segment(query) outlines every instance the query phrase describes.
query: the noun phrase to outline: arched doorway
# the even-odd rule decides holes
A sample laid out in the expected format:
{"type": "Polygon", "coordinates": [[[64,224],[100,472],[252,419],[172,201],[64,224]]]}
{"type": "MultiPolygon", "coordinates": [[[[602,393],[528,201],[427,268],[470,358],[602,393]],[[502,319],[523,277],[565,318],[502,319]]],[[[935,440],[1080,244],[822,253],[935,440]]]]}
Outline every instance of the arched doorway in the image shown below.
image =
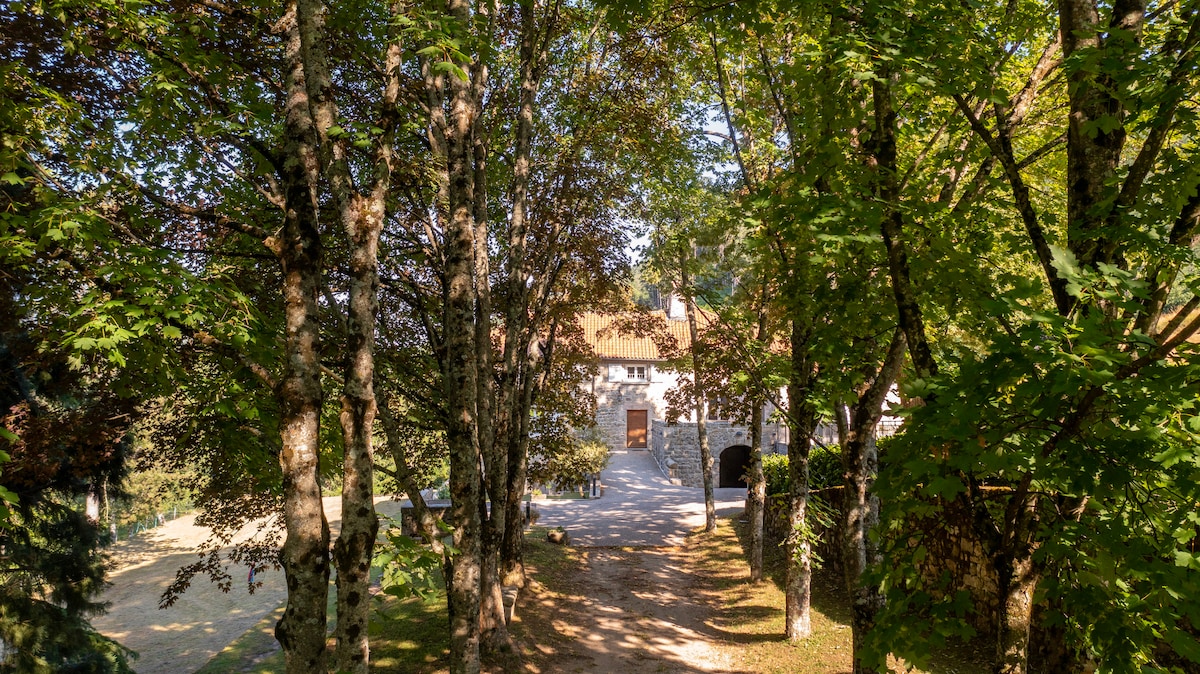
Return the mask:
{"type": "Polygon", "coordinates": [[[719,488],[738,488],[746,486],[745,477],[748,467],[750,455],[750,447],[743,445],[736,445],[727,448],[721,452],[719,459],[719,488]]]}

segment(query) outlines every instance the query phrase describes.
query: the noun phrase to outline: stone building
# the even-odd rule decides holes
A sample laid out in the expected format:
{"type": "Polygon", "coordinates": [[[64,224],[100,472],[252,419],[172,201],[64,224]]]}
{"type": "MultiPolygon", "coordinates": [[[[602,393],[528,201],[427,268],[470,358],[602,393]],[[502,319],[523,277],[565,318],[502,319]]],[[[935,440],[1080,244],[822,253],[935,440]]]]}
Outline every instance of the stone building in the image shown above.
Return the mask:
{"type": "MultiPolygon", "coordinates": [[[[598,373],[590,385],[597,403],[596,423],[610,450],[648,451],[652,453],[661,470],[673,483],[696,487],[703,486],[695,413],[669,420],[666,395],[684,375],[667,370],[659,344],[673,342],[680,351],[690,348],[690,334],[681,303],[673,297],[666,311],[652,312],[647,319],[638,320],[629,316],[606,314],[585,314],[580,322],[585,338],[599,359],[598,373]]],[[[721,487],[742,487],[750,452],[749,428],[720,417],[714,405],[707,420],[709,445],[714,461],[713,473],[714,485],[721,487]]],[[[764,452],[785,452],[788,438],[786,425],[767,422],[763,427],[764,452]]],[[[763,419],[769,419],[774,409],[769,404],[763,419]]]]}

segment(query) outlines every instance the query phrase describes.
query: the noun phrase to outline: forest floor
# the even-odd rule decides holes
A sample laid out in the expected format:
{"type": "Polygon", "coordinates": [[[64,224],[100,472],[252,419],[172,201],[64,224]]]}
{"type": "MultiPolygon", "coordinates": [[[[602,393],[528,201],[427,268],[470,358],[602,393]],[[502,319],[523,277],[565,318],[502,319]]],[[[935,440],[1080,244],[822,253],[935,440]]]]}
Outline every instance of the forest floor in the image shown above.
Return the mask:
{"type": "MultiPolygon", "coordinates": [[[[616,453],[604,479],[608,490],[600,499],[541,503],[541,526],[530,528],[526,550],[531,582],[520,594],[511,630],[524,671],[530,674],[604,673],[751,673],[840,674],[851,671],[850,609],[834,575],[818,573],[813,581],[813,637],[795,646],[783,639],[782,551],[771,545],[768,556],[769,580],[752,584],[736,519],[742,510],[740,501],[721,500],[719,526],[712,535],[693,532],[704,520],[700,491],[671,485],[659,477],[646,452],[616,453]],[[557,526],[571,533],[568,547],[546,542],[546,531],[557,526]]],[[[285,596],[282,571],[261,572],[262,586],[250,595],[242,570],[234,569],[232,588],[228,593],[199,578],[170,609],[158,609],[159,598],[181,566],[196,560],[196,550],[209,535],[188,516],[114,547],[113,585],[102,598],[112,604],[109,613],[92,621],[99,630],[142,654],[133,667],[140,674],[272,674],[283,671],[283,661],[272,632],[285,596]]],[[[447,671],[448,641],[444,599],[427,602],[378,594],[371,629],[373,671],[437,674],[447,671]]],[[[987,670],[969,646],[935,653],[926,674],[973,674],[987,670]]],[[[326,499],[326,514],[334,528],[340,517],[340,498],[326,499]]],[[[393,515],[399,504],[384,500],[376,508],[393,515]]],[[[745,495],[737,490],[717,490],[726,500],[745,495]]],[[[237,538],[254,535],[251,526],[237,538]]]]}
{"type": "MultiPolygon", "coordinates": [[[[850,606],[835,574],[818,571],[812,583],[812,637],[799,644],[789,644],[784,637],[783,556],[777,548],[767,552],[768,580],[751,582],[736,518],[721,518],[714,534],[693,533],[681,546],[629,548],[558,548],[532,537],[528,543],[532,582],[519,603],[514,632],[518,635],[527,671],[537,674],[608,672],[694,674],[714,672],[733,674],[841,674],[851,672],[850,606]]],[[[926,668],[912,671],[927,674],[981,674],[986,671],[985,658],[970,645],[958,645],[935,652],[926,668]]],[[[904,663],[892,661],[893,671],[904,671],[904,663]]]]}
{"type": "MultiPolygon", "coordinates": [[[[521,593],[511,631],[520,654],[520,671],[530,674],[696,674],[716,672],[731,674],[843,674],[851,671],[850,608],[833,573],[817,573],[813,583],[813,637],[798,645],[789,644],[783,637],[782,555],[773,550],[768,560],[769,580],[750,583],[736,520],[722,517],[715,533],[689,535],[681,545],[653,547],[579,547],[554,545],[545,541],[546,528],[534,527],[526,541],[531,583],[521,593]]],[[[372,670],[376,672],[447,673],[448,644],[443,599],[431,603],[378,597],[378,619],[372,625],[372,670]]],[[[283,672],[282,656],[270,633],[277,614],[268,614],[199,670],[203,674],[277,674],[283,672]]],[[[918,674],[981,674],[987,670],[982,655],[967,644],[940,650],[918,674]]],[[[903,663],[894,662],[894,671],[904,671],[903,663]]]]}

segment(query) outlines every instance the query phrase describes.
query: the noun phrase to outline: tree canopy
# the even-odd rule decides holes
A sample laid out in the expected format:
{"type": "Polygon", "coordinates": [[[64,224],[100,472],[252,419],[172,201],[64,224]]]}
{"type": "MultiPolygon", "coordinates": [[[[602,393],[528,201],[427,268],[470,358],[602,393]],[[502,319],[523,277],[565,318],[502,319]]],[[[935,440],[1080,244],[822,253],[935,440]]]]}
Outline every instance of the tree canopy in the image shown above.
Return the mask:
{"type": "MultiPolygon", "coordinates": [[[[574,318],[583,311],[629,307],[629,241],[648,231],[646,274],[706,314],[676,367],[692,375],[675,403],[702,411],[714,389],[733,391],[755,429],[769,400],[792,428],[787,636],[805,638],[811,568],[807,455],[820,419],[839,426],[846,493],[840,523],[855,614],[856,671],[880,671],[889,652],[919,661],[928,641],[970,634],[968,599],[922,574],[929,528],[960,527],[996,578],[995,671],[1070,668],[1092,658],[1108,672],[1197,666],[1200,616],[1198,377],[1200,181],[1195,154],[1199,13],[1195,3],[1076,0],[995,2],[711,3],[426,2],[396,3],[27,0],[0,7],[0,368],[3,372],[0,535],[4,611],[60,610],[75,633],[0,633],[0,664],[11,646],[42,668],[90,656],[124,668],[122,651],[85,627],[103,578],[102,523],[77,511],[90,496],[118,495],[133,432],[160,451],[162,464],[195,470],[202,519],[218,531],[203,560],[183,570],[166,603],[199,572],[229,584],[228,563],[280,564],[289,578],[288,606],[276,630],[292,672],[368,670],[368,572],[376,542],[377,469],[413,499],[427,542],[445,561],[454,673],[479,671],[481,657],[510,652],[499,586],[523,583],[521,496],[586,425],[593,401],[578,390],[592,370],[574,318]],[[453,545],[446,546],[419,492],[447,468],[453,545]],[[894,381],[905,402],[903,431],[878,452],[873,432],[894,381]],[[259,517],[275,517],[274,533],[223,553],[230,532],[259,517]],[[328,580],[337,570],[336,650],[325,651],[328,580]],[[320,501],[331,492],[343,499],[342,532],[332,537],[320,501]],[[51,566],[82,579],[69,594],[51,566]]],[[[761,465],[753,464],[752,521],[761,522],[761,465]]]]}

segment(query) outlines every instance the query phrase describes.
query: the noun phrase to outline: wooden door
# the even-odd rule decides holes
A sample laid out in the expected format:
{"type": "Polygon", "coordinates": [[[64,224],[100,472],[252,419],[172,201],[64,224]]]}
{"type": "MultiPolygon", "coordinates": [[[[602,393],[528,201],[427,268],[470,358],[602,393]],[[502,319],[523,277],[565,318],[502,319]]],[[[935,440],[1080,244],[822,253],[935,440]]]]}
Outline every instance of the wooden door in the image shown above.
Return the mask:
{"type": "Polygon", "coordinates": [[[626,444],[627,448],[646,448],[648,436],[648,410],[627,410],[627,439],[626,444]]]}

